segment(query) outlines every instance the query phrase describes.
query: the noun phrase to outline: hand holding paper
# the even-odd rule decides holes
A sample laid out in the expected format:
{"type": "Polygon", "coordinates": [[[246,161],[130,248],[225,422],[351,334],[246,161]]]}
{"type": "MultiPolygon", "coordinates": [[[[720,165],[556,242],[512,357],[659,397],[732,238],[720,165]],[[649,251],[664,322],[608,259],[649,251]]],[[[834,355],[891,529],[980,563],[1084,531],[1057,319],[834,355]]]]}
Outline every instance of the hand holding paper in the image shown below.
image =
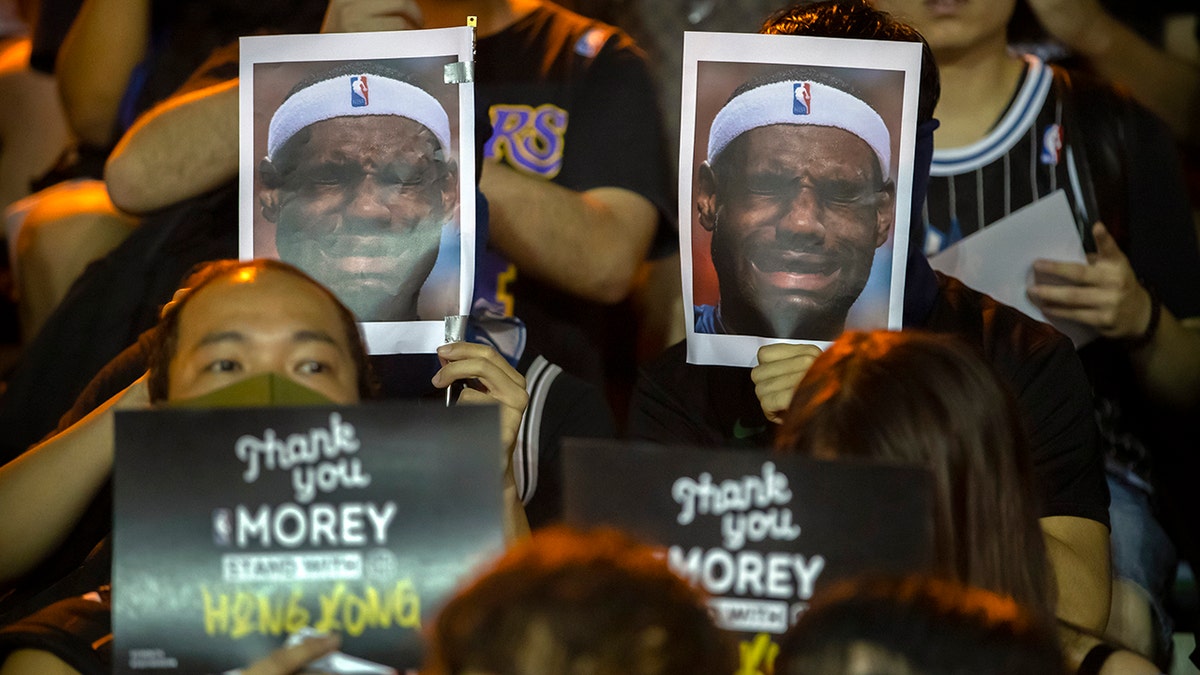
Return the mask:
{"type": "Polygon", "coordinates": [[[751,370],[751,378],[755,385],[755,390],[766,419],[776,424],[781,423],[783,415],[789,408],[794,391],[816,358],[822,353],[819,347],[809,344],[776,343],[763,346],[757,351],[758,365],[751,370]]]}
{"type": "Polygon", "coordinates": [[[240,671],[240,675],[289,675],[300,672],[311,662],[336,650],[340,645],[340,638],[336,635],[319,635],[307,639],[297,644],[283,646],[244,670],[240,671]]]}
{"type": "Polygon", "coordinates": [[[528,399],[524,377],[491,347],[467,342],[456,342],[440,346],[437,351],[439,359],[443,366],[431,381],[438,388],[445,387],[456,381],[467,381],[467,387],[461,395],[460,401],[468,403],[499,403],[501,412],[501,439],[505,454],[504,465],[507,470],[511,461],[511,451],[515,443],[520,424],[528,399]]]}
{"type": "Polygon", "coordinates": [[[1071,320],[1093,327],[1104,337],[1125,338],[1140,336],[1149,322],[1152,302],[1149,292],[1141,286],[1128,260],[1102,223],[1096,223],[1092,228],[1098,251],[1089,255],[1087,264],[1038,259],[1034,263],[1034,282],[1028,289],[1029,298],[1049,317],[1071,320]]]}

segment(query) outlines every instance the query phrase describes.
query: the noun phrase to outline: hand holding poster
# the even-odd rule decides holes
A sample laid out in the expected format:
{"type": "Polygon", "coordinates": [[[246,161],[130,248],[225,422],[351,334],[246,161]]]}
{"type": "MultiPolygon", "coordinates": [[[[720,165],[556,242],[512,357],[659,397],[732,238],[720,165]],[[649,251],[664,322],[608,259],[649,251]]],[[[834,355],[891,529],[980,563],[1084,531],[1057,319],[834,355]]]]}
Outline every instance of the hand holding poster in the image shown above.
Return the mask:
{"type": "Polygon", "coordinates": [[[688,332],[688,363],[752,367],[758,346],[782,340],[827,344],[845,329],[899,328],[901,319],[920,58],[920,44],[772,35],[686,33],[685,38],[680,167],[680,213],[691,213],[691,227],[680,227],[684,299],[688,332]]]}
{"type": "Polygon", "coordinates": [[[449,410],[409,404],[377,404],[348,408],[320,407],[121,413],[117,418],[114,480],[113,659],[116,672],[219,672],[254,662],[303,629],[340,633],[345,655],[390,667],[414,667],[420,664],[421,631],[462,577],[502,547],[501,482],[496,468],[497,416],[494,408],[469,406],[449,410]]]}
{"type": "Polygon", "coordinates": [[[577,526],[614,525],[664,547],[671,568],[712,596],[709,602],[719,627],[743,634],[744,649],[760,648],[781,636],[807,607],[810,598],[834,579],[867,572],[902,573],[928,570],[932,564],[932,477],[927,470],[911,466],[819,461],[797,456],[774,456],[764,452],[734,452],[577,440],[564,447],[564,497],[566,522],[577,526]]]}
{"type": "Polygon", "coordinates": [[[441,343],[443,317],[468,313],[473,292],[475,183],[473,123],[474,83],[448,83],[445,67],[472,60],[473,40],[471,28],[420,31],[254,37],[241,39],[240,257],[277,257],[297,266],[331,289],[359,317],[370,353],[431,352],[441,343]]]}

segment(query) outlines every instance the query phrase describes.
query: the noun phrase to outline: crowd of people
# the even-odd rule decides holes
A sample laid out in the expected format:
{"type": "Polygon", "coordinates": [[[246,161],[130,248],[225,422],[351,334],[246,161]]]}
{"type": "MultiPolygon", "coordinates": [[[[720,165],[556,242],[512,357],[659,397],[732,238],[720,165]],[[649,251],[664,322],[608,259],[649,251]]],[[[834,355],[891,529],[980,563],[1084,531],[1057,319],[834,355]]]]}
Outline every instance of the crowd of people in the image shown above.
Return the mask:
{"type": "MultiPolygon", "coordinates": [[[[193,398],[259,374],[283,375],[335,403],[437,396],[463,382],[462,401],[499,406],[506,553],[447,604],[428,633],[428,673],[734,673],[737,650],[656,550],[615,531],[562,529],[562,439],[586,437],[911,464],[932,472],[934,571],[927,577],[856,579],[821,593],[780,644],[775,673],[1160,673],[1168,667],[1176,619],[1166,606],[1179,559],[1200,562],[1194,414],[1200,407],[1200,232],[1176,148],[1195,151],[1200,68],[1169,55],[1119,22],[1096,0],[826,0],[771,7],[758,32],[920,44],[922,51],[910,195],[899,195],[889,126],[854,85],[816,71],[785,68],[737,87],[714,119],[692,197],[698,225],[710,234],[719,300],[686,308],[659,272],[678,261],[676,231],[694,216],[678,212],[659,87],[644,54],[624,31],[542,0],[307,0],[301,3],[125,0],[45,0],[5,19],[0,83],[54,84],[57,95],[16,98],[0,118],[10,288],[19,308],[21,352],[4,376],[0,413],[0,673],[109,672],[114,413],[193,398]],[[472,336],[502,318],[520,339],[450,342],[434,354],[368,354],[356,321],[403,321],[421,318],[420,294],[462,201],[446,111],[419,83],[399,73],[352,63],[297,83],[274,114],[255,207],[272,226],[280,259],[238,260],[238,35],[399,30],[459,26],[476,15],[477,253],[472,336]],[[1080,349],[1056,329],[934,270],[926,258],[1062,189],[1087,262],[1036,261],[1026,294],[1047,318],[1082,325],[1097,337],[1080,349]],[[846,317],[901,215],[909,221],[901,331],[855,331],[846,317]],[[689,364],[683,321],[698,334],[768,336],[750,368],[689,364]],[[1013,20],[1023,15],[1076,58],[1071,70],[1012,49],[1013,20]],[[366,77],[383,114],[323,103],[323,91],[350,76],[366,77]],[[57,123],[70,132],[40,134],[37,151],[11,141],[57,123]],[[799,89],[841,108],[810,115],[799,89]]],[[[290,673],[339,648],[336,635],[281,648],[243,673],[290,673]]]]}

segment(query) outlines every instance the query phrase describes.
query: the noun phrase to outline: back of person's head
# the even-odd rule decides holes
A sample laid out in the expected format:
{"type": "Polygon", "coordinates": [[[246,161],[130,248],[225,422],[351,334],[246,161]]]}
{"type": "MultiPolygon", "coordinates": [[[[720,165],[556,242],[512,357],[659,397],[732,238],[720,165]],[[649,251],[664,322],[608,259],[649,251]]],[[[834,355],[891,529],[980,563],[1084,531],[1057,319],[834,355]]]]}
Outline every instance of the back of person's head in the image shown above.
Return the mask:
{"type": "Polygon", "coordinates": [[[1025,433],[1012,397],[982,357],[952,336],[915,332],[876,331],[843,333],[813,364],[797,388],[775,441],[778,451],[821,457],[854,457],[917,464],[931,469],[935,479],[934,542],[939,572],[968,584],[1013,596],[1021,602],[1049,613],[1051,603],[1043,540],[1036,520],[1031,463],[1025,433]]]}
{"type": "Polygon", "coordinates": [[[251,282],[257,275],[267,272],[288,274],[310,284],[331,301],[336,309],[339,322],[343,328],[355,367],[360,399],[373,398],[377,387],[366,350],[353,313],[327,288],[293,265],[274,259],[260,258],[246,261],[229,259],[210,261],[198,264],[187,276],[172,300],[164,306],[159,322],[148,338],[148,391],[152,402],[167,401],[169,386],[169,368],[177,348],[180,317],[191,299],[203,288],[219,280],[237,276],[251,282]]]}
{"type": "Polygon", "coordinates": [[[536,531],[532,538],[513,547],[487,570],[485,574],[451,600],[437,617],[424,673],[428,675],[570,673],[597,675],[727,675],[735,670],[733,652],[712,621],[699,594],[669,569],[664,555],[614,530],[602,529],[583,533],[561,527],[536,531]]]}
{"type": "Polygon", "coordinates": [[[865,0],[824,0],[817,2],[801,2],[775,12],[766,19],[760,29],[761,33],[911,42],[919,42],[922,46],[922,60],[917,122],[921,123],[932,119],[940,94],[940,79],[931,49],[919,32],[894,18],[890,14],[875,9],[865,0]]]}
{"type": "Polygon", "coordinates": [[[901,579],[868,579],[841,583],[820,596],[782,640],[774,671],[779,675],[1003,675],[1065,675],[1064,662],[1053,627],[1040,616],[1005,596],[945,580],[912,577],[901,579]]]}

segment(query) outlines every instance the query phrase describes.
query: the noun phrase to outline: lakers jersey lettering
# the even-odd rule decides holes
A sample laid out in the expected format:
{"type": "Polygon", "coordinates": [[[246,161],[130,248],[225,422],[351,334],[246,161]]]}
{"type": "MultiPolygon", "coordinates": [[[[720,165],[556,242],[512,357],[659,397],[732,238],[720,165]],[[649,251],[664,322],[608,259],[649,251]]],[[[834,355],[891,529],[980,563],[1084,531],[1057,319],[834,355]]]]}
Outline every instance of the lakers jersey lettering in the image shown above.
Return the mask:
{"type": "Polygon", "coordinates": [[[489,111],[493,131],[484,148],[484,156],[489,159],[506,161],[516,169],[547,179],[553,179],[561,170],[564,146],[564,138],[568,121],[568,112],[549,103],[537,106],[497,104],[491,107],[489,111]]]}

